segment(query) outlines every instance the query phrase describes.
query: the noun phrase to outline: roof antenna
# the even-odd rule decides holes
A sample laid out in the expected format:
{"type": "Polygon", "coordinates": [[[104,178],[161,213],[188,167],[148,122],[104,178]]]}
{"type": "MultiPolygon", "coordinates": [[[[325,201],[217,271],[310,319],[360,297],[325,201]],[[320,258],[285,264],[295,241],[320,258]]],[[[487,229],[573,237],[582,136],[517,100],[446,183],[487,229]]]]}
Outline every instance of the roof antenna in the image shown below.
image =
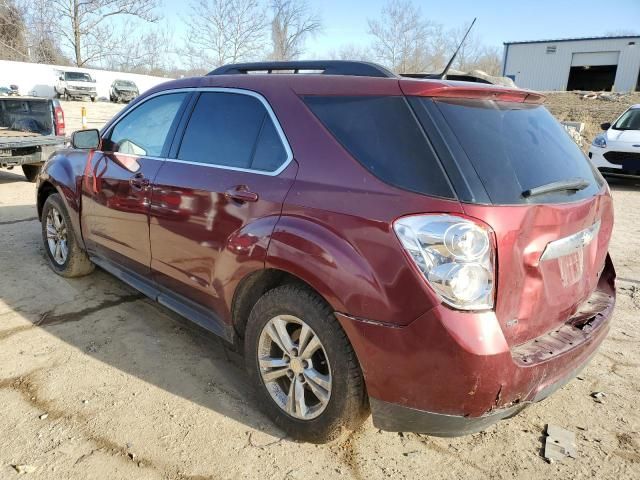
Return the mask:
{"type": "Polygon", "coordinates": [[[459,51],[462,46],[475,23],[478,17],[475,17],[472,22],[465,34],[462,40],[455,51],[453,55],[444,69],[440,74],[435,76],[435,78],[440,79],[446,79],[446,76],[459,51]]]}

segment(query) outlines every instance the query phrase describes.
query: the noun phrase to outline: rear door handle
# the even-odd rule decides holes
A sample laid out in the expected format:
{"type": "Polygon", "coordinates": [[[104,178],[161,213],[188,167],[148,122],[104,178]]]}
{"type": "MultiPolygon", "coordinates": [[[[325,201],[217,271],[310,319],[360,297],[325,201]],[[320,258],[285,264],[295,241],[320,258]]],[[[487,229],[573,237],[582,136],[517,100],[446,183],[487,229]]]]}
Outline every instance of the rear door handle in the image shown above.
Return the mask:
{"type": "Polygon", "coordinates": [[[146,189],[150,183],[149,179],[145,178],[142,173],[138,173],[129,179],[129,182],[132,188],[140,191],[146,189]]]}
{"type": "Polygon", "coordinates": [[[238,185],[227,190],[224,194],[225,198],[230,200],[234,200],[241,203],[250,202],[257,202],[259,198],[258,194],[250,191],[246,185],[238,185]]]}

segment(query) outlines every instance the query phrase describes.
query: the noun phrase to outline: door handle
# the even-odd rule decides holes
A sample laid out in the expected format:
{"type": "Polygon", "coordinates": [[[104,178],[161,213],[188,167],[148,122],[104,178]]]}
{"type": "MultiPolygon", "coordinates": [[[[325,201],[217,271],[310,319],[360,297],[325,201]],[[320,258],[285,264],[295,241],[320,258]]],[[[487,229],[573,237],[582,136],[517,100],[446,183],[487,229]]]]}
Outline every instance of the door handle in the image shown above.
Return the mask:
{"type": "Polygon", "coordinates": [[[224,194],[225,198],[229,200],[234,200],[241,203],[250,202],[254,202],[258,201],[259,197],[257,193],[250,191],[246,185],[239,185],[227,190],[224,194]]]}
{"type": "Polygon", "coordinates": [[[149,179],[145,178],[142,173],[138,173],[129,179],[129,182],[132,188],[136,190],[142,190],[147,189],[150,183],[149,179]]]}

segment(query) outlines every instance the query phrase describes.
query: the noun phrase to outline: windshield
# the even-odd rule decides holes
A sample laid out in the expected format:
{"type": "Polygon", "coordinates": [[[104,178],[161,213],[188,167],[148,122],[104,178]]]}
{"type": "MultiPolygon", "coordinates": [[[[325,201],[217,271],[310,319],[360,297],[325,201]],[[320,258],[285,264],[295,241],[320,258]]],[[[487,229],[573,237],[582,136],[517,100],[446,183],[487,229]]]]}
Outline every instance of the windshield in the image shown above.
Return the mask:
{"type": "Polygon", "coordinates": [[[618,130],[640,130],[640,108],[634,108],[636,109],[631,109],[625,112],[612,127],[613,129],[618,130]]]}
{"type": "Polygon", "coordinates": [[[134,87],[135,89],[135,84],[132,83],[134,82],[128,81],[123,81],[117,80],[119,81],[115,81],[115,86],[120,87],[134,87]]]}
{"type": "Polygon", "coordinates": [[[68,81],[77,81],[92,82],[92,80],[89,74],[85,73],[77,72],[66,72],[65,75],[65,80],[68,81]]]}
{"type": "Polygon", "coordinates": [[[430,102],[441,112],[481,181],[492,203],[497,204],[540,203],[556,203],[578,200],[595,195],[600,189],[602,180],[584,154],[550,113],[541,105],[485,100],[450,99],[434,101],[425,98],[422,102],[430,102]],[[574,189],[554,190],[542,195],[528,196],[523,193],[539,187],[568,180],[585,180],[586,186],[578,191],[574,189]]]}

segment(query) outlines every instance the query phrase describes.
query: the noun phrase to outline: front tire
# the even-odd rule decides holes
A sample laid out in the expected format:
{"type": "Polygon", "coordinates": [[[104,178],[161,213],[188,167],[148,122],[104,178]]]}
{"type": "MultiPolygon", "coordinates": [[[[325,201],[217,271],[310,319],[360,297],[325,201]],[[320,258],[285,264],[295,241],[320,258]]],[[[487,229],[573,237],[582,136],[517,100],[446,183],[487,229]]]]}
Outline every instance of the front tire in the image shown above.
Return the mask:
{"type": "Polygon", "coordinates": [[[59,194],[52,194],[45,201],[42,212],[41,223],[43,242],[47,258],[52,269],[58,274],[64,277],[77,277],[87,275],[93,271],[94,266],[80,246],[75,236],[69,215],[63,201],[59,194]]]}
{"type": "Polygon", "coordinates": [[[368,413],[368,403],[361,369],[349,340],[335,318],[332,310],[323,299],[306,287],[297,285],[284,285],[268,292],[256,303],[249,317],[245,338],[245,361],[257,393],[260,405],[274,422],[290,436],[299,440],[321,443],[337,438],[344,430],[353,431],[361,424],[368,413]]]}
{"type": "Polygon", "coordinates": [[[23,172],[27,180],[32,183],[36,182],[38,176],[42,168],[42,165],[28,164],[23,164],[22,167],[23,172]]]}

